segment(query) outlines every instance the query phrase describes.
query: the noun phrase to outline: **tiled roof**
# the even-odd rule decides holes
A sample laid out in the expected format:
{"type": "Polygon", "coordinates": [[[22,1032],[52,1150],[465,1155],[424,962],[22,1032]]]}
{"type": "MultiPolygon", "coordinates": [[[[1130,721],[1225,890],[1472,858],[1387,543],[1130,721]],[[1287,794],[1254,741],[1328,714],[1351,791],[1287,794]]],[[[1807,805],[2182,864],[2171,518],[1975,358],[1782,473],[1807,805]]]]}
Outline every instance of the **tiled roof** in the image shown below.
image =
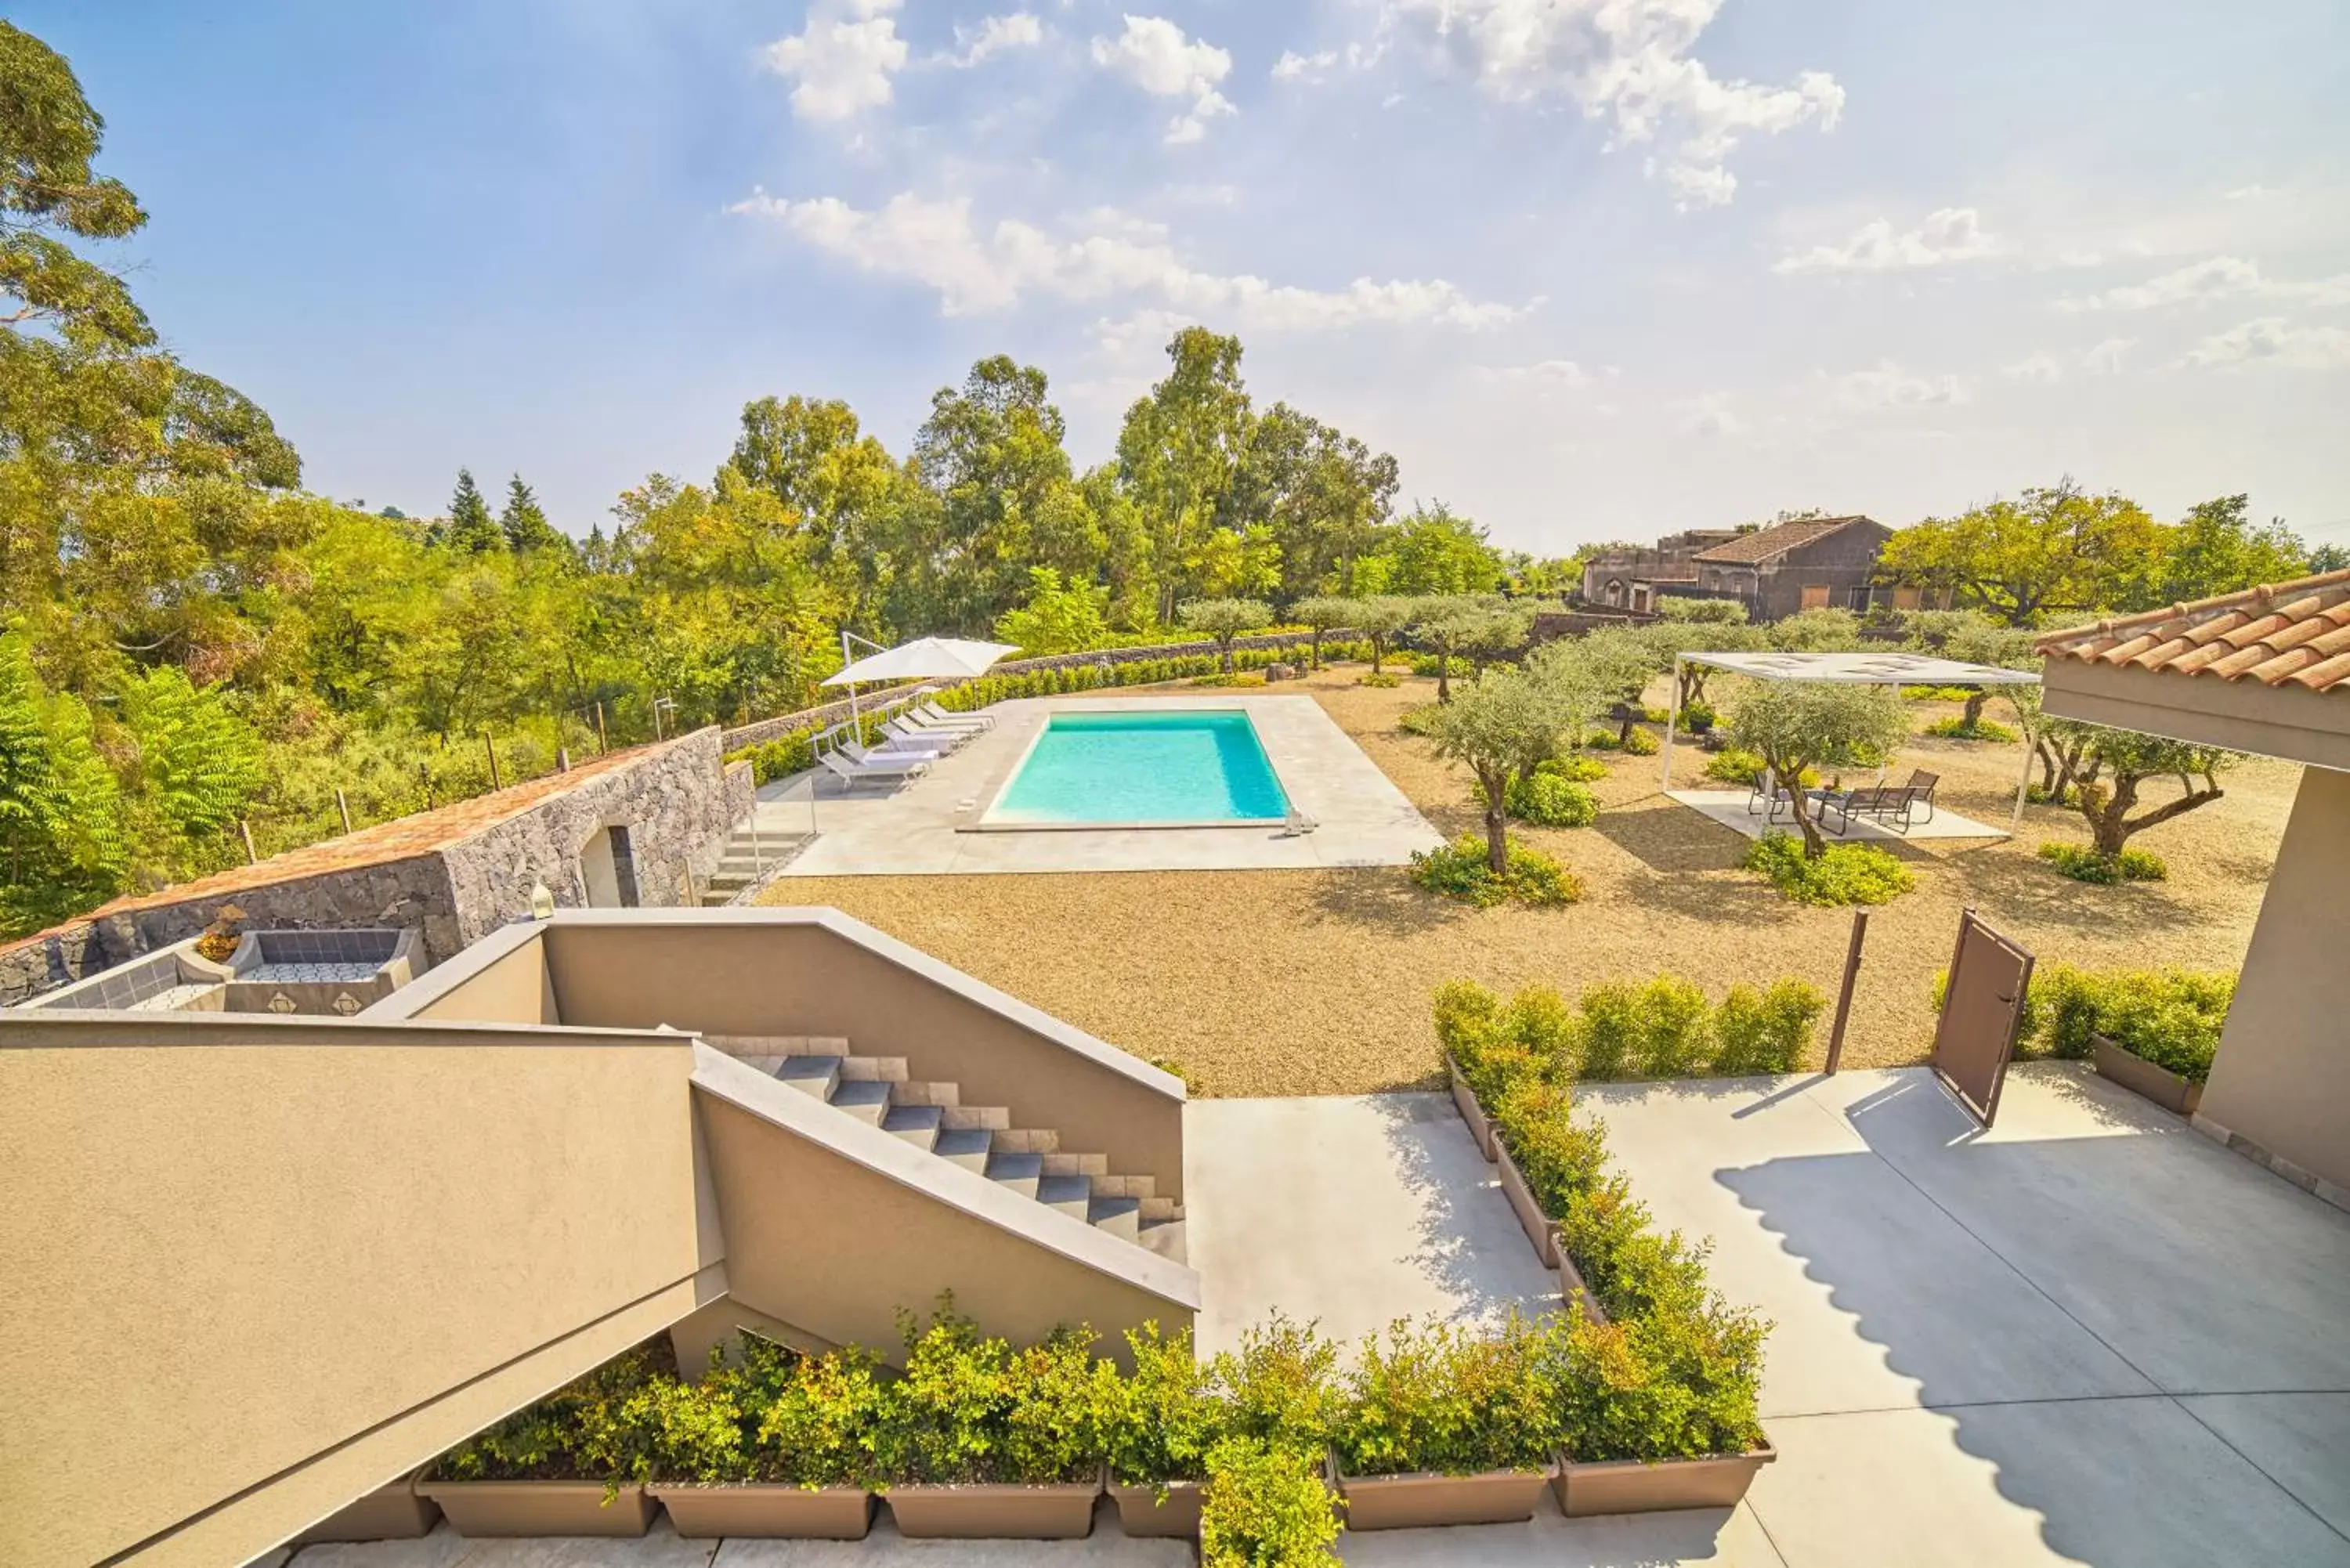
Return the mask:
{"type": "MultiPolygon", "coordinates": [[[[460,842],[605,774],[629,767],[673,742],[626,749],[492,793],[386,822],[159,890],[118,898],[53,929],[76,928],[109,916],[208,899],[335,872],[412,858],[460,842]]],[[[0,944],[0,951],[46,939],[47,930],[16,943],[0,944]]]]}
{"type": "Polygon", "coordinates": [[[2040,639],[2035,648],[2045,658],[2137,668],[2186,676],[2212,675],[2230,681],[2250,677],[2272,687],[2297,686],[2323,693],[2350,681],[2350,569],[2259,587],[2062,632],[2040,639]]]}
{"type": "Polygon", "coordinates": [[[1696,554],[1692,558],[1699,563],[1752,565],[1762,564],[1789,551],[1868,519],[1857,514],[1839,517],[1794,520],[1745,535],[1696,554]]]}

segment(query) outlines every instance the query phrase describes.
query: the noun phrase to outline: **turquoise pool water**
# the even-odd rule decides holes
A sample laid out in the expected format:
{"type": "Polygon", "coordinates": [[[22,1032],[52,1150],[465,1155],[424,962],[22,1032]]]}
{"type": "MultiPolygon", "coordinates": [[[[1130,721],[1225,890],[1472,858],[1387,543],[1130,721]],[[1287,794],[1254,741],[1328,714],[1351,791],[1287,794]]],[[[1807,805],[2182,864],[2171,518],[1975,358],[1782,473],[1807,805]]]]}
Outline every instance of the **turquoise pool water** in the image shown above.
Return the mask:
{"type": "Polygon", "coordinates": [[[993,826],[1208,825],[1285,818],[1288,801],[1248,716],[1241,711],[1191,711],[1166,712],[1055,713],[985,819],[993,826]]]}

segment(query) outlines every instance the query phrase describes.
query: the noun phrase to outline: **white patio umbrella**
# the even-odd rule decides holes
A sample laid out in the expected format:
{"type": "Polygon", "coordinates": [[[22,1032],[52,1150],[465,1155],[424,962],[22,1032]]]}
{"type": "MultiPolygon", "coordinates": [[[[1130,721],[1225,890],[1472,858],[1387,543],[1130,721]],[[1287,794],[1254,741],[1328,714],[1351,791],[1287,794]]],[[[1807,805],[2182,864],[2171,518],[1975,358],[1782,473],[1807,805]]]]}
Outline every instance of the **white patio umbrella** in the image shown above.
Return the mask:
{"type": "Polygon", "coordinates": [[[976,677],[1006,655],[1018,650],[1016,646],[978,640],[928,637],[887,649],[845,629],[841,633],[844,661],[849,660],[852,640],[878,650],[865,657],[844,664],[844,668],[822,682],[826,687],[849,686],[853,722],[857,719],[856,685],[868,681],[976,677]]]}

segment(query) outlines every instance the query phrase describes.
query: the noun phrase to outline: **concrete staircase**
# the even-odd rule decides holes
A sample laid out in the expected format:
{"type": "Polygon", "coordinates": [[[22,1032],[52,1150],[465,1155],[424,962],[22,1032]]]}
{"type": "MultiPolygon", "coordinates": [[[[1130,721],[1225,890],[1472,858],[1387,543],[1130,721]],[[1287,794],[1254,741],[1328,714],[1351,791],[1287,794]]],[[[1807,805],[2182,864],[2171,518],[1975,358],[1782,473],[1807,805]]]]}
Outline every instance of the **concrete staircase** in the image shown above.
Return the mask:
{"type": "Polygon", "coordinates": [[[766,802],[760,802],[750,817],[735,828],[725,844],[718,867],[702,888],[701,898],[704,907],[724,907],[793,856],[807,837],[798,826],[785,827],[776,819],[789,815],[796,826],[798,817],[789,813],[766,814],[766,802]]]}
{"type": "Polygon", "coordinates": [[[1083,1222],[1176,1262],[1186,1262],[1183,1218],[1179,1201],[1157,1195],[1155,1177],[1113,1175],[1105,1155],[1063,1150],[1056,1131],[1016,1127],[1010,1106],[964,1106],[955,1084],[910,1081],[906,1058],[852,1054],[848,1040],[835,1037],[705,1038],[709,1043],[788,1085],[922,1149],[1083,1222]]]}

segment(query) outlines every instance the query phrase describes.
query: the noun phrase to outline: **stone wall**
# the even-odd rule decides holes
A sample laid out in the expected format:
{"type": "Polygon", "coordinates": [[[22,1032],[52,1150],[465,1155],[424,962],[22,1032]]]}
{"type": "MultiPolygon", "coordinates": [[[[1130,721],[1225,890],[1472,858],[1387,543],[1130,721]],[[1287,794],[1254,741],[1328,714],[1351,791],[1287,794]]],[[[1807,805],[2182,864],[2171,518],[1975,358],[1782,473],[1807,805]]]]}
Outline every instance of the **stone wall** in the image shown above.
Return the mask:
{"type": "MultiPolygon", "coordinates": [[[[1108,662],[1113,665],[1218,652],[1217,643],[1207,640],[1097,650],[998,662],[986,673],[1005,676],[1108,662]]],[[[723,732],[723,748],[728,753],[772,741],[791,733],[847,720],[852,711],[848,701],[842,701],[773,717],[723,732]]],[[[868,713],[902,701],[925,690],[944,690],[964,683],[960,678],[901,685],[860,695],[856,709],[868,713]]],[[[1312,641],[1309,632],[1295,631],[1234,639],[1234,649],[1303,646],[1312,641]]],[[[1355,639],[1358,633],[1342,627],[1323,633],[1324,644],[1355,639]]]]}
{"type": "Polygon", "coordinates": [[[722,763],[721,731],[713,725],[681,738],[628,767],[606,774],[442,850],[456,911],[453,945],[445,949],[429,926],[426,943],[435,962],[513,919],[526,918],[532,887],[543,881],[561,907],[582,907],[587,901],[578,869],[578,855],[599,828],[619,825],[628,827],[640,907],[689,907],[698,902],[698,888],[715,869],[734,824],[750,811],[747,767],[739,781],[722,763]]]}

